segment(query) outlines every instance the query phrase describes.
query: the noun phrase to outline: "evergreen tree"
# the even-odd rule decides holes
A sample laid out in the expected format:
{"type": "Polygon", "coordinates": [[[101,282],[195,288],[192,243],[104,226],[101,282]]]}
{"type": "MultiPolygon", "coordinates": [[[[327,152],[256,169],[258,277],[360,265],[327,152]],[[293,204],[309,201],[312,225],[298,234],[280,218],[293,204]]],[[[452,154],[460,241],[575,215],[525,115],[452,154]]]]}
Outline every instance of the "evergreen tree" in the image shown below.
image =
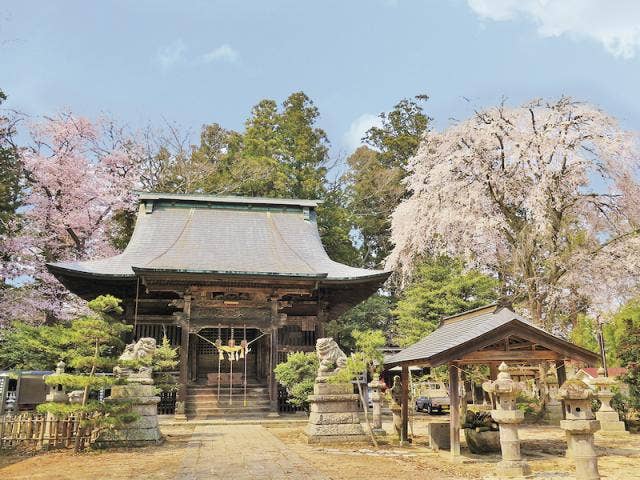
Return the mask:
{"type": "Polygon", "coordinates": [[[302,407],[306,410],[308,409],[308,396],[313,393],[313,388],[315,379],[319,366],[319,360],[316,352],[295,352],[289,354],[286,361],[278,364],[274,370],[276,380],[286,388],[289,397],[288,401],[291,405],[302,407]]]}
{"type": "Polygon", "coordinates": [[[91,313],[73,320],[68,328],[61,330],[64,340],[67,346],[62,356],[66,364],[73,369],[73,373],[56,374],[47,378],[47,384],[59,384],[69,390],[78,389],[83,389],[82,406],[85,406],[89,397],[89,392],[103,387],[111,382],[110,377],[96,377],[96,372],[111,372],[117,361],[117,356],[122,350],[124,346],[122,338],[125,333],[131,330],[131,326],[124,324],[119,317],[123,311],[120,305],[121,301],[110,295],[105,295],[96,298],[88,303],[91,313]]]}
{"type": "Polygon", "coordinates": [[[394,322],[392,311],[395,306],[395,302],[392,296],[376,294],[367,299],[344,314],[339,319],[330,321],[327,325],[326,330],[327,335],[333,337],[343,350],[347,352],[352,352],[356,350],[356,339],[352,336],[353,331],[359,331],[380,330],[388,334],[392,329],[394,322]]]}
{"type": "Polygon", "coordinates": [[[402,293],[394,313],[398,317],[395,329],[395,341],[400,346],[405,347],[420,340],[437,328],[439,322],[442,317],[453,315],[488,304],[498,298],[498,284],[497,280],[476,270],[465,270],[463,262],[444,256],[422,261],[417,267],[412,281],[402,293]]]}
{"type": "Polygon", "coordinates": [[[428,98],[424,95],[419,95],[412,99],[404,99],[394,106],[392,112],[379,114],[383,125],[368,130],[363,139],[368,145],[355,151],[347,160],[349,171],[345,176],[350,197],[349,208],[354,217],[354,226],[360,235],[363,265],[369,267],[380,267],[392,248],[390,237],[390,217],[392,212],[406,195],[406,188],[403,182],[406,172],[405,168],[409,160],[416,152],[423,135],[428,129],[431,120],[424,112],[421,103],[428,98]]]}

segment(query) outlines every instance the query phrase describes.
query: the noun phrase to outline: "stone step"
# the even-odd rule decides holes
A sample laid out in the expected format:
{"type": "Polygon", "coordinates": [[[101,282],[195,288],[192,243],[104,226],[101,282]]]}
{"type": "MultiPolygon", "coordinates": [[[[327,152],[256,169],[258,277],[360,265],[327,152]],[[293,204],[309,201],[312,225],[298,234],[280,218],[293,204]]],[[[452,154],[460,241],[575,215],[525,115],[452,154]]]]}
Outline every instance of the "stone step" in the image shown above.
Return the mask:
{"type": "MultiPolygon", "coordinates": [[[[198,385],[196,386],[192,385],[188,385],[187,388],[188,391],[198,392],[203,391],[217,391],[218,387],[217,385],[198,385]]],[[[268,385],[264,384],[255,383],[251,384],[247,384],[247,389],[267,389],[268,385]]],[[[244,388],[244,384],[234,384],[232,389],[244,388]]],[[[220,387],[221,390],[230,388],[228,384],[221,384],[220,387]]]]}
{"type": "Polygon", "coordinates": [[[267,414],[270,410],[269,406],[254,407],[250,406],[245,407],[241,406],[236,407],[234,406],[229,406],[227,407],[199,409],[196,410],[192,409],[186,409],[186,415],[189,417],[213,417],[228,416],[251,415],[267,414]]]}
{"type": "MultiPolygon", "coordinates": [[[[185,405],[209,405],[228,404],[229,400],[229,396],[226,397],[221,397],[219,402],[217,398],[211,399],[196,399],[188,398],[185,405]]],[[[269,403],[269,397],[247,397],[246,399],[248,403],[256,404],[269,403]]],[[[233,403],[240,403],[244,401],[244,396],[233,396],[231,399],[233,403]]]]}

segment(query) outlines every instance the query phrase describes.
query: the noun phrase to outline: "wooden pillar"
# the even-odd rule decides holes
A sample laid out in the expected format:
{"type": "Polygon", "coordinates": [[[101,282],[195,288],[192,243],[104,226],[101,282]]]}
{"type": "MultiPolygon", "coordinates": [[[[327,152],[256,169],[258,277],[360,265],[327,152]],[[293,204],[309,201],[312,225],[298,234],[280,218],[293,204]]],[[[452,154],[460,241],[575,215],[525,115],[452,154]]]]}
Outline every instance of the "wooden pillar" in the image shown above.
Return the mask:
{"type": "Polygon", "coordinates": [[[179,364],[180,369],[175,411],[175,419],[186,420],[186,410],[187,390],[189,363],[189,333],[190,321],[191,297],[185,294],[184,299],[184,306],[181,324],[181,338],[179,354],[180,355],[179,364]]]}
{"type": "Polygon", "coordinates": [[[459,370],[460,383],[462,387],[463,394],[460,400],[460,417],[463,421],[466,417],[467,409],[467,391],[466,384],[467,378],[466,374],[464,370],[459,370]]]}
{"type": "Polygon", "coordinates": [[[270,407],[271,412],[270,415],[278,415],[278,385],[275,377],[274,370],[278,362],[278,326],[279,322],[278,303],[278,296],[271,296],[271,322],[270,345],[270,370],[269,375],[270,407]]]}
{"type": "Polygon", "coordinates": [[[455,364],[451,363],[449,365],[449,386],[450,408],[450,450],[452,458],[460,455],[460,412],[459,379],[458,370],[455,364]]]}
{"type": "Polygon", "coordinates": [[[198,337],[194,334],[190,334],[189,347],[189,380],[193,382],[197,382],[198,377],[197,366],[197,357],[198,337]]]}
{"type": "Polygon", "coordinates": [[[401,419],[402,423],[401,428],[401,444],[405,444],[408,443],[408,414],[409,392],[409,366],[403,363],[401,374],[402,393],[401,400],[401,419]]]}

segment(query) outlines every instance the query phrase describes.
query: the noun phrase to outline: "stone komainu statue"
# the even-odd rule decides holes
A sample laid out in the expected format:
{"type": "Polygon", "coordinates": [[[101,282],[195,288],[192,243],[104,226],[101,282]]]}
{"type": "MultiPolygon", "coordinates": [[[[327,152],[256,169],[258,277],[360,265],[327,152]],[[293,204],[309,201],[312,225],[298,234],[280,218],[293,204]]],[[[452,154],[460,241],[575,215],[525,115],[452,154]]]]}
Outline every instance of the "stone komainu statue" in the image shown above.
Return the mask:
{"type": "Polygon", "coordinates": [[[139,339],[137,342],[127,345],[124,351],[118,359],[122,361],[138,360],[148,356],[152,356],[156,349],[156,342],[155,338],[145,337],[139,339]]]}
{"type": "Polygon", "coordinates": [[[334,340],[330,338],[319,338],[316,345],[316,351],[320,361],[319,375],[320,374],[326,375],[337,371],[346,365],[347,357],[334,340]]]}
{"type": "Polygon", "coordinates": [[[139,366],[137,372],[133,372],[129,366],[127,366],[127,362],[132,362],[138,360],[146,359],[152,357],[156,349],[156,342],[155,338],[145,337],[126,346],[124,351],[120,356],[118,361],[122,364],[114,367],[113,372],[117,378],[127,378],[129,382],[145,384],[153,384],[152,373],[152,368],[149,366],[139,366]]]}

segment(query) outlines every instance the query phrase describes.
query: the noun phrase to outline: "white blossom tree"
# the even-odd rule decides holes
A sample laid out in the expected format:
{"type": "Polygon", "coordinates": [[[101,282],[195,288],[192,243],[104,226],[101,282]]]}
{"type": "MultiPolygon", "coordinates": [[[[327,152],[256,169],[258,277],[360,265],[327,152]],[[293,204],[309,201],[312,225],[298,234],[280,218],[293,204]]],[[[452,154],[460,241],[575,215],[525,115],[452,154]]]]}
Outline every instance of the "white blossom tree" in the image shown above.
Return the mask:
{"type": "Polygon", "coordinates": [[[472,264],[496,275],[504,286],[504,292],[539,324],[556,329],[577,310],[609,308],[635,290],[640,264],[640,186],[638,182],[639,151],[636,137],[621,128],[614,118],[595,107],[563,97],[552,104],[537,100],[517,108],[509,108],[504,105],[478,112],[471,118],[439,132],[427,132],[416,156],[410,161],[407,182],[411,195],[398,206],[392,218],[394,248],[387,265],[397,269],[405,278],[410,275],[414,259],[421,254],[444,253],[461,256],[472,264]]]}

